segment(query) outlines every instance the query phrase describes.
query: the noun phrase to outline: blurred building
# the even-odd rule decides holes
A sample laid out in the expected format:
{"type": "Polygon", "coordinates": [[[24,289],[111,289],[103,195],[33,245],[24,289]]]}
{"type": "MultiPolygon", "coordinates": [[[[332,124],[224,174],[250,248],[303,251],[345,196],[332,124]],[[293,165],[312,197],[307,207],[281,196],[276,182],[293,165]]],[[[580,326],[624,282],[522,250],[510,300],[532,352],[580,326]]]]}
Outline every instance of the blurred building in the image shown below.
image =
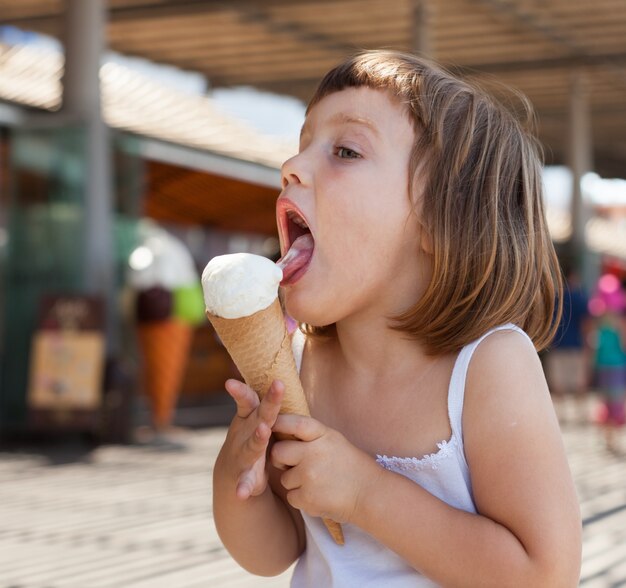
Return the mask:
{"type": "MultiPolygon", "coordinates": [[[[0,431],[32,426],[33,351],[35,334],[42,328],[42,307],[50,296],[95,296],[103,302],[104,315],[98,319],[105,340],[102,379],[124,367],[136,388],[139,381],[132,316],[126,297],[129,257],[139,243],[138,223],[145,217],[159,223],[188,246],[199,271],[214,254],[245,250],[273,257],[278,251],[273,208],[280,184],[279,164],[297,149],[293,142],[262,135],[251,126],[221,111],[202,88],[203,76],[109,53],[100,70],[101,103],[92,104],[80,94],[85,83],[99,87],[92,73],[84,71],[88,64],[75,65],[86,80],[78,79],[76,110],[64,107],[62,85],[68,78],[61,47],[42,36],[11,29],[0,44],[0,102],[0,247],[2,279],[0,283],[0,431]]],[[[231,363],[208,324],[197,328],[182,391],[191,403],[222,389],[224,380],[233,374],[231,363]]],[[[98,411],[80,409],[58,412],[59,427],[98,428],[98,411]]],[[[50,421],[35,424],[54,427],[50,421]]]]}
{"type": "MultiPolygon", "coordinates": [[[[623,99],[626,56],[626,4],[600,0],[590,6],[560,1],[539,2],[482,0],[376,0],[235,2],[231,3],[123,0],[17,0],[2,3],[0,22],[0,430],[27,426],[33,338],[46,324],[46,301],[53,295],[95,297],[102,302],[102,312],[94,320],[103,334],[104,390],[124,380],[124,363],[133,357],[133,340],[124,290],[128,258],[137,245],[139,220],[149,218],[165,227],[188,246],[200,270],[211,255],[244,249],[272,256],[278,251],[273,217],[281,162],[298,149],[294,142],[261,132],[220,110],[210,95],[215,88],[245,84],[306,100],[320,76],[346,54],[363,47],[390,47],[434,56],[460,74],[475,79],[512,104],[514,100],[501,87],[504,82],[528,95],[538,114],[538,132],[549,164],[567,164],[572,171],[572,203],[565,215],[551,212],[550,223],[560,253],[592,265],[624,266],[623,220],[614,204],[597,211],[582,196],[581,177],[593,169],[606,176],[624,175],[626,167],[626,104],[623,99]]],[[[197,330],[183,391],[199,398],[220,387],[231,366],[207,326],[197,330]]],[[[62,410],[57,415],[60,426],[72,419],[62,410]]]]}

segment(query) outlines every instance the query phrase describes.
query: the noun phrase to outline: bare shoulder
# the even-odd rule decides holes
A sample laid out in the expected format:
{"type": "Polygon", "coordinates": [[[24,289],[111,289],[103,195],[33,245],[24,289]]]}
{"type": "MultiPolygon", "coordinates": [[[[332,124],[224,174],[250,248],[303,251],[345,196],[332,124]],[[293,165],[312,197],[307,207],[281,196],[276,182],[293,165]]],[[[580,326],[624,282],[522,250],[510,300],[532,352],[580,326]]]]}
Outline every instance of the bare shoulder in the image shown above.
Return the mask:
{"type": "Polygon", "coordinates": [[[519,437],[520,443],[531,433],[540,434],[549,443],[560,443],[560,433],[540,360],[531,342],[521,333],[511,330],[503,330],[492,334],[483,340],[474,353],[467,373],[464,414],[464,428],[468,454],[475,454],[484,451],[484,445],[494,441],[505,444],[519,437]]]}
{"type": "Polygon", "coordinates": [[[530,340],[524,335],[516,331],[507,329],[496,332],[485,338],[475,351],[469,367],[466,385],[469,392],[468,403],[471,408],[475,401],[499,404],[501,402],[523,403],[539,396],[549,401],[549,394],[540,360],[530,340]]]}
{"type": "Polygon", "coordinates": [[[533,346],[525,336],[515,331],[499,331],[486,338],[475,351],[467,375],[463,425],[466,456],[470,469],[475,502],[479,512],[510,529],[529,552],[545,554],[556,551],[575,563],[580,556],[580,511],[559,428],[539,358],[533,346]]]}

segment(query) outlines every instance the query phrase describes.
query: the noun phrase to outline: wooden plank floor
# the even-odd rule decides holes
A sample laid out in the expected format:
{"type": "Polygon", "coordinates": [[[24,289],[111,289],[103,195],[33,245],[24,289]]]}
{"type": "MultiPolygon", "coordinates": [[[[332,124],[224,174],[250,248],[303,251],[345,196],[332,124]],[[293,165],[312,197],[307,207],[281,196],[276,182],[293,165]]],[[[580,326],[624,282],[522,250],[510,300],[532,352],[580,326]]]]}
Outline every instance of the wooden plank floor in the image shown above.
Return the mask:
{"type": "MultiPolygon", "coordinates": [[[[0,451],[0,588],[255,588],[288,586],[290,573],[272,579],[256,578],[241,570],[228,556],[217,537],[211,514],[211,469],[226,430],[218,428],[182,432],[186,451],[165,452],[138,446],[105,446],[80,454],[71,448],[60,448],[37,451],[32,447],[0,451]]],[[[581,501],[584,523],[584,560],[580,586],[595,588],[626,586],[626,458],[606,453],[597,430],[591,425],[563,425],[564,438],[581,501]]]]}
{"type": "Polygon", "coordinates": [[[185,451],[160,451],[144,447],[105,446],[84,454],[76,454],[74,448],[53,448],[38,454],[31,449],[0,453],[0,588],[141,588],[246,587],[250,586],[281,588],[289,585],[289,573],[274,579],[255,578],[242,570],[229,558],[216,533],[211,514],[211,483],[212,465],[223,440],[225,428],[182,432],[185,451]]]}

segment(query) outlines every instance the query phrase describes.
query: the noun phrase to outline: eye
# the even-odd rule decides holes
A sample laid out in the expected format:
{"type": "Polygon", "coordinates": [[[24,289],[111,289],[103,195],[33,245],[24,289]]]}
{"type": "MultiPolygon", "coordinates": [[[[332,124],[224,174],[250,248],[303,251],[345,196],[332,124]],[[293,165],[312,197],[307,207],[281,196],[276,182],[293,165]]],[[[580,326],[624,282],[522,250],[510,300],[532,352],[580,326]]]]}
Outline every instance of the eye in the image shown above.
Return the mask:
{"type": "Polygon", "coordinates": [[[356,159],[361,157],[361,155],[355,151],[351,149],[346,147],[338,146],[336,149],[336,154],[339,158],[346,159],[356,159]]]}

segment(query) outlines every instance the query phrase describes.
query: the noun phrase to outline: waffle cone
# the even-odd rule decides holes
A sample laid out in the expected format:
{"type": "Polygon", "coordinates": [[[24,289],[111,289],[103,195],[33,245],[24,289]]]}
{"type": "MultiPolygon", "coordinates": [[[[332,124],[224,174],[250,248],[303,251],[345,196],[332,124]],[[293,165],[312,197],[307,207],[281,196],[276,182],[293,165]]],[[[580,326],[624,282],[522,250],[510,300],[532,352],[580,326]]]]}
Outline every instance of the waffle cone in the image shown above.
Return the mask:
{"type": "Polygon", "coordinates": [[[310,415],[291,349],[291,342],[287,332],[283,314],[278,298],[274,303],[267,308],[249,316],[235,319],[225,319],[206,312],[209,319],[245,381],[261,398],[265,396],[273,380],[279,379],[285,384],[285,393],[281,413],[310,415]]]}
{"type": "MultiPolygon", "coordinates": [[[[286,388],[280,412],[286,414],[310,415],[309,409],[292,352],[290,337],[287,330],[282,309],[278,297],[268,308],[248,316],[234,319],[225,319],[207,312],[207,316],[246,383],[258,394],[261,399],[265,396],[274,380],[281,380],[286,388]]],[[[338,523],[328,519],[322,519],[336,543],[342,545],[344,541],[342,529],[338,523]]]]}
{"type": "Polygon", "coordinates": [[[158,428],[165,428],[172,424],[174,410],[182,382],[187,362],[192,333],[191,327],[183,322],[173,319],[139,324],[137,328],[138,342],[141,350],[145,391],[149,397],[151,408],[153,424],[158,428]]]}

